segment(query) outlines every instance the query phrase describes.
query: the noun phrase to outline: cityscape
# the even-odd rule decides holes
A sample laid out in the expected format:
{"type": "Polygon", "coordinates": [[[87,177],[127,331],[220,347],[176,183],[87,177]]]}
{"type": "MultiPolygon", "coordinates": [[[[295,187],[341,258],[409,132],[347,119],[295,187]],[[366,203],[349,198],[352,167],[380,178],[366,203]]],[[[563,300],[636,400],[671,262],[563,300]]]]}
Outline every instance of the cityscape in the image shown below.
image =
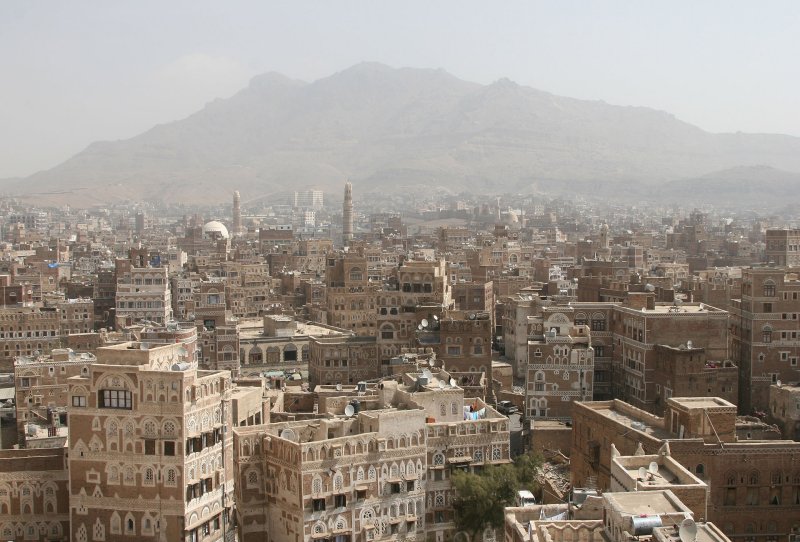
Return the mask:
{"type": "MultiPolygon", "coordinates": [[[[69,147],[42,136],[40,159],[19,140],[20,150],[0,157],[0,541],[320,542],[800,542],[800,212],[800,135],[704,130],[662,111],[553,94],[504,78],[456,77],[440,68],[391,67],[430,55],[434,39],[421,33],[423,56],[348,64],[331,61],[332,50],[363,55],[362,30],[304,61],[327,75],[302,79],[253,68],[247,82],[194,57],[207,80],[230,78],[229,96],[169,109],[171,116],[127,136],[94,139],[62,161],[51,158],[69,147]]],[[[174,16],[181,8],[92,7],[17,6],[5,12],[18,41],[34,20],[59,30],[58,15],[98,13],[124,36],[146,15],[174,16]]],[[[389,23],[420,14],[421,3],[380,8],[357,2],[326,5],[306,20],[351,25],[345,4],[380,18],[387,44],[400,31],[389,23]]],[[[227,45],[253,39],[239,6],[223,13],[198,2],[195,24],[218,17],[227,45]]],[[[484,28],[480,15],[503,13],[490,35],[515,32],[514,13],[469,3],[462,25],[484,28]]],[[[271,4],[252,9],[254,20],[278,13],[268,28],[306,38],[312,30],[283,22],[302,16],[271,4]]],[[[669,24],[647,7],[592,0],[572,22],[620,9],[669,24]]],[[[101,51],[85,65],[104,69],[101,51]]],[[[492,66],[500,60],[475,57],[475,66],[492,66]]],[[[545,18],[559,9],[534,2],[545,18]]],[[[431,6],[431,22],[451,13],[431,6]]]]}

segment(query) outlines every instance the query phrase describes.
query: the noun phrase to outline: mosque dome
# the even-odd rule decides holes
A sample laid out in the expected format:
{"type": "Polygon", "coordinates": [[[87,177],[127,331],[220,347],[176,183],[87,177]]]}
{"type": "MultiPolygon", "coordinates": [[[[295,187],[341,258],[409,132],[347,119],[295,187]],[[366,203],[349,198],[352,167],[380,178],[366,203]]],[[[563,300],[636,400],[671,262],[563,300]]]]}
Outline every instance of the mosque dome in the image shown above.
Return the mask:
{"type": "Polygon", "coordinates": [[[229,233],[227,227],[222,223],[218,221],[208,221],[203,227],[203,234],[213,236],[219,237],[223,239],[229,239],[229,233]]]}

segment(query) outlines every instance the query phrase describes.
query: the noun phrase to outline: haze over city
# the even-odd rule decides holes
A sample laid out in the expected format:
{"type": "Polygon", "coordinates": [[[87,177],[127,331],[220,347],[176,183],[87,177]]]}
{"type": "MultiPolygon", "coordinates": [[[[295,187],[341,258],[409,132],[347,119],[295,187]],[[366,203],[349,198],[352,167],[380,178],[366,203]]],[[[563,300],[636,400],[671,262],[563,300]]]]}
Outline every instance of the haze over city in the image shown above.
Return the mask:
{"type": "Polygon", "coordinates": [[[749,132],[800,135],[795,29],[800,25],[800,7],[794,2],[637,2],[633,1],[539,2],[323,2],[147,2],[125,3],[8,1],[0,5],[0,69],[5,81],[0,90],[0,113],[5,127],[0,138],[0,178],[26,175],[55,166],[95,141],[129,138],[156,125],[185,117],[215,98],[231,96],[257,74],[273,71],[309,82],[363,61],[378,61],[393,67],[441,68],[462,79],[487,84],[502,78],[559,95],[660,109],[710,132],[749,132]]]}
{"type": "Polygon", "coordinates": [[[589,1],[471,2],[27,2],[0,3],[0,299],[0,540],[39,542],[800,542],[800,122],[796,38],[800,12],[798,3],[589,1]]]}

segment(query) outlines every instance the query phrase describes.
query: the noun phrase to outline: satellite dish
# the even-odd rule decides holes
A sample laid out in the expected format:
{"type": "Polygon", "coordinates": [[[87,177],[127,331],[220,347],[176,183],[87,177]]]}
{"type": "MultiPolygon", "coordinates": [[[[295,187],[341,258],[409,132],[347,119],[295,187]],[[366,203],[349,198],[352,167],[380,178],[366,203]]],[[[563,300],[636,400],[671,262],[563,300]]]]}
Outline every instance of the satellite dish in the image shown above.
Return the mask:
{"type": "Polygon", "coordinates": [[[655,286],[652,284],[649,283],[645,285],[645,290],[649,292],[651,292],[655,291],[655,286]]]}
{"type": "Polygon", "coordinates": [[[440,390],[445,388],[445,383],[443,381],[439,381],[438,384],[438,386],[440,390]]]}
{"type": "Polygon", "coordinates": [[[658,473],[659,467],[658,469],[658,464],[654,461],[653,461],[649,463],[648,469],[649,473],[654,475],[658,473]]]}
{"type": "Polygon", "coordinates": [[[469,313],[469,318],[470,320],[474,320],[476,319],[476,315],[475,313],[471,313],[470,315],[469,313]]]}
{"type": "Polygon", "coordinates": [[[697,530],[697,526],[694,520],[690,518],[685,518],[681,523],[679,527],[679,537],[682,542],[693,542],[696,540],[697,530]]]}
{"type": "Polygon", "coordinates": [[[280,433],[280,437],[284,439],[294,441],[296,440],[296,436],[295,432],[291,429],[286,428],[288,429],[283,429],[280,433]]]}
{"type": "Polygon", "coordinates": [[[422,324],[419,324],[418,326],[418,330],[423,330],[424,328],[422,324]]]}
{"type": "Polygon", "coordinates": [[[345,415],[349,417],[353,416],[355,410],[352,404],[347,404],[344,410],[345,415]]]}
{"type": "Polygon", "coordinates": [[[427,328],[429,324],[428,320],[427,319],[423,319],[422,318],[421,323],[422,328],[427,328]]]}
{"type": "Polygon", "coordinates": [[[342,391],[342,387],[341,383],[337,383],[336,386],[336,390],[338,391],[342,391]]]}
{"type": "Polygon", "coordinates": [[[647,476],[647,469],[644,467],[640,467],[638,470],[638,478],[642,480],[645,480],[647,476]]]}
{"type": "Polygon", "coordinates": [[[440,318],[436,315],[433,315],[433,319],[434,321],[438,321],[439,319],[440,318]]]}
{"type": "Polygon", "coordinates": [[[457,383],[455,379],[451,378],[449,381],[449,385],[452,387],[456,387],[457,383]]]}
{"type": "Polygon", "coordinates": [[[432,374],[430,370],[426,369],[424,369],[422,373],[424,377],[430,381],[432,378],[432,374]]]}

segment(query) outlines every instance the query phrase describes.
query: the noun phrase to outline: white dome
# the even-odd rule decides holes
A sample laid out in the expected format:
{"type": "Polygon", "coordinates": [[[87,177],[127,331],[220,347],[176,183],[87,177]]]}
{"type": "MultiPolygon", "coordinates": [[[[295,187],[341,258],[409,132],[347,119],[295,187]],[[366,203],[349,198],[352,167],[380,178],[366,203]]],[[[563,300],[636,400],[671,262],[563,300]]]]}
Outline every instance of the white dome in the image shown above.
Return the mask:
{"type": "Polygon", "coordinates": [[[224,239],[228,239],[229,235],[227,227],[219,221],[208,221],[203,227],[203,233],[206,235],[216,235],[224,239]]]}

